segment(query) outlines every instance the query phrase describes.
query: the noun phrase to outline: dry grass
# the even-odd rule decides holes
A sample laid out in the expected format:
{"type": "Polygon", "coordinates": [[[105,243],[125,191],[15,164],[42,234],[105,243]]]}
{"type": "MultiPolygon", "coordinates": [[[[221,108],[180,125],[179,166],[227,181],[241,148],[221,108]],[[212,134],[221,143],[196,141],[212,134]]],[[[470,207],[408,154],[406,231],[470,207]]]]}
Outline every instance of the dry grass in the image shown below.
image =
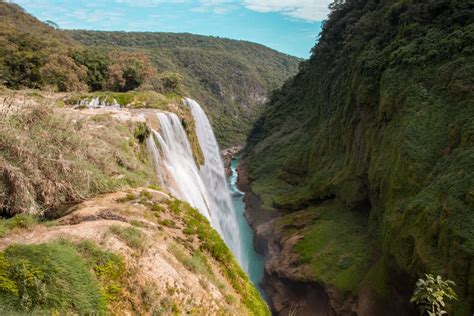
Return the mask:
{"type": "Polygon", "coordinates": [[[41,214],[50,215],[48,210],[55,209],[66,203],[76,202],[92,195],[131,185],[147,185],[146,174],[152,174],[152,168],[146,161],[143,148],[133,136],[134,122],[120,122],[108,117],[102,118],[81,115],[78,111],[54,108],[55,99],[29,96],[25,93],[2,92],[0,99],[0,213],[4,215],[13,215],[18,213],[41,214]]]}

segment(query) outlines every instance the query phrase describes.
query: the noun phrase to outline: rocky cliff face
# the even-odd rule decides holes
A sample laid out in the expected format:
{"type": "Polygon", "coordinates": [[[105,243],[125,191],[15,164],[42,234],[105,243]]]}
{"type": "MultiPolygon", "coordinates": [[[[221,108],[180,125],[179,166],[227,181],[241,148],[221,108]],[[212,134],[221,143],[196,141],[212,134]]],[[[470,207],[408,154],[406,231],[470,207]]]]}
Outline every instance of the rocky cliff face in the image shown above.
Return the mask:
{"type": "MultiPolygon", "coordinates": [[[[252,130],[244,156],[252,195],[247,198],[257,207],[248,211],[258,236],[257,245],[268,253],[267,278],[276,278],[275,297],[283,297],[282,283],[309,282],[324,292],[335,314],[356,312],[361,315],[375,315],[381,306],[390,306],[390,311],[407,313],[414,308],[407,301],[413,289],[416,278],[426,272],[439,274],[456,281],[459,300],[450,306],[450,314],[469,315],[474,308],[472,227],[474,222],[472,197],[474,161],[473,130],[474,123],[472,83],[472,21],[473,6],[456,1],[428,2],[382,1],[347,1],[334,7],[311,58],[301,69],[299,74],[274,94],[265,112],[252,130]]],[[[283,308],[291,308],[290,301],[283,308]]]]}

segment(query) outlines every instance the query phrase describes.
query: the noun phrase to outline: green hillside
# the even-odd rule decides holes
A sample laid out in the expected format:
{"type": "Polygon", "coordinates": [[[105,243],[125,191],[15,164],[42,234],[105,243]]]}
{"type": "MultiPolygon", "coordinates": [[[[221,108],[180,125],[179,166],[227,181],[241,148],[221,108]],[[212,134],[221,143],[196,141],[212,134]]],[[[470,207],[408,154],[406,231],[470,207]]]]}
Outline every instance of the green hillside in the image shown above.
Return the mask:
{"type": "Polygon", "coordinates": [[[221,38],[188,34],[139,32],[111,32],[83,31],[79,30],[67,32],[77,41],[87,46],[101,48],[105,51],[114,50],[139,51],[144,52],[150,59],[158,72],[171,72],[180,74],[183,78],[183,91],[208,107],[217,137],[226,145],[238,143],[243,141],[259,112],[258,105],[263,104],[269,92],[281,86],[284,81],[296,73],[298,64],[301,60],[278,52],[258,44],[221,38]]]}
{"type": "Polygon", "coordinates": [[[380,298],[394,303],[397,289],[404,288],[411,293],[415,280],[425,272],[439,274],[455,281],[459,298],[452,308],[452,315],[472,315],[474,308],[474,73],[474,6],[464,1],[353,1],[335,5],[309,61],[304,64],[298,75],[273,94],[264,115],[258,120],[249,138],[245,160],[248,165],[252,191],[261,197],[263,204],[255,218],[265,218],[270,214],[281,216],[280,227],[288,227],[285,239],[296,233],[291,227],[297,227],[302,237],[292,250],[300,256],[300,264],[309,266],[312,272],[303,277],[355,294],[368,287],[372,288],[380,298]],[[310,214],[305,225],[301,228],[301,209],[310,214]],[[408,285],[393,277],[407,275],[408,285]],[[289,225],[299,218],[298,226],[289,225]]]}
{"type": "Polygon", "coordinates": [[[55,91],[86,91],[109,90],[123,92],[130,90],[153,90],[163,94],[174,94],[191,97],[202,103],[210,117],[219,141],[224,147],[243,142],[269,93],[280,86],[283,82],[296,73],[300,59],[277,52],[264,46],[247,42],[188,34],[104,32],[86,31],[65,31],[57,29],[39,21],[17,5],[0,1],[0,83],[9,88],[37,88],[55,91]]]}

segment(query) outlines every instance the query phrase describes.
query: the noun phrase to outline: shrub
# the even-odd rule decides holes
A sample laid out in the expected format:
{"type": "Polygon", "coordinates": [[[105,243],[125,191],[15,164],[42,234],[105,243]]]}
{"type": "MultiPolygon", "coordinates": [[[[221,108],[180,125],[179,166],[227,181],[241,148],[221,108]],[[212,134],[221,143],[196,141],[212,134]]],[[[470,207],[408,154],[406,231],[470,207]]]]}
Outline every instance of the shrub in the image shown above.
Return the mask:
{"type": "Polygon", "coordinates": [[[142,249],[144,244],[145,235],[138,229],[134,227],[128,227],[124,228],[117,225],[114,225],[110,227],[110,231],[114,234],[116,235],[122,240],[130,247],[133,249],[142,249]]]}
{"type": "Polygon", "coordinates": [[[0,219],[0,237],[4,236],[6,234],[10,231],[16,229],[28,229],[32,226],[39,222],[38,221],[37,218],[31,215],[27,214],[20,214],[8,219],[0,219]]]}
{"type": "Polygon", "coordinates": [[[190,257],[179,245],[173,244],[168,247],[170,251],[189,271],[201,274],[209,278],[213,278],[213,274],[208,262],[205,256],[199,250],[195,250],[190,257]]]}
{"type": "Polygon", "coordinates": [[[114,62],[108,67],[108,78],[106,88],[113,91],[124,92],[135,89],[149,80],[153,76],[155,71],[150,62],[149,58],[144,54],[140,52],[135,52],[133,53],[118,53],[114,58],[114,62]]]}
{"type": "Polygon", "coordinates": [[[15,32],[12,31],[7,37],[6,44],[2,44],[0,51],[3,60],[2,81],[7,87],[16,89],[22,87],[38,88],[40,85],[40,74],[39,69],[44,63],[46,58],[46,54],[44,50],[44,44],[41,38],[35,35],[31,34],[15,32]]]}
{"type": "Polygon", "coordinates": [[[140,122],[134,131],[134,137],[137,138],[140,143],[142,143],[147,139],[150,134],[150,130],[146,124],[147,123],[140,122]]]}
{"type": "Polygon", "coordinates": [[[451,300],[455,300],[457,297],[452,287],[455,286],[455,282],[448,280],[444,281],[441,276],[436,276],[436,278],[430,274],[425,274],[425,279],[419,279],[416,285],[416,289],[410,301],[417,303],[422,314],[426,312],[430,316],[440,316],[448,313],[445,311],[446,303],[444,302],[445,298],[451,300]]]}
{"type": "Polygon", "coordinates": [[[126,267],[122,257],[111,252],[100,249],[94,242],[86,240],[75,245],[76,249],[86,261],[88,265],[95,273],[101,285],[101,289],[105,299],[107,302],[116,301],[120,298],[126,273],[126,267]]]}
{"type": "Polygon", "coordinates": [[[151,207],[151,211],[156,212],[163,212],[165,210],[160,204],[154,203],[151,207]]]}
{"type": "Polygon", "coordinates": [[[151,81],[152,86],[155,91],[165,94],[172,93],[179,95],[183,94],[182,93],[184,77],[181,74],[173,72],[165,72],[157,75],[152,78],[151,81]]]}
{"type": "Polygon", "coordinates": [[[86,81],[91,91],[96,91],[104,89],[107,82],[108,74],[108,68],[110,64],[110,60],[108,56],[96,49],[91,49],[87,48],[82,50],[77,50],[72,53],[72,57],[76,63],[87,68],[87,77],[86,81]]]}
{"type": "Polygon", "coordinates": [[[39,71],[45,86],[52,86],[54,90],[65,92],[68,91],[83,91],[87,90],[87,86],[84,82],[87,76],[87,71],[86,67],[77,65],[70,57],[63,54],[53,54],[49,56],[45,65],[41,67],[39,71]]]}

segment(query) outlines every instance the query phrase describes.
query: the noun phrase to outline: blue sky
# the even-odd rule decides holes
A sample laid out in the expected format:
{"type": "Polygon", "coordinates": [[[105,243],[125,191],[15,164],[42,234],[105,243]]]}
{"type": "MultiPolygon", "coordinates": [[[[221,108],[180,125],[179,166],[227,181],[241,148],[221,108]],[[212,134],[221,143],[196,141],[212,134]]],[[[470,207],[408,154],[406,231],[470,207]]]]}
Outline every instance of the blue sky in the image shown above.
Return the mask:
{"type": "Polygon", "coordinates": [[[321,26],[321,21],[326,18],[328,11],[327,7],[332,0],[103,0],[91,1],[69,0],[14,0],[30,13],[42,20],[51,20],[57,23],[62,29],[77,29],[139,31],[185,32],[247,40],[260,43],[285,53],[305,58],[309,58],[309,51],[314,45],[321,26]]]}

